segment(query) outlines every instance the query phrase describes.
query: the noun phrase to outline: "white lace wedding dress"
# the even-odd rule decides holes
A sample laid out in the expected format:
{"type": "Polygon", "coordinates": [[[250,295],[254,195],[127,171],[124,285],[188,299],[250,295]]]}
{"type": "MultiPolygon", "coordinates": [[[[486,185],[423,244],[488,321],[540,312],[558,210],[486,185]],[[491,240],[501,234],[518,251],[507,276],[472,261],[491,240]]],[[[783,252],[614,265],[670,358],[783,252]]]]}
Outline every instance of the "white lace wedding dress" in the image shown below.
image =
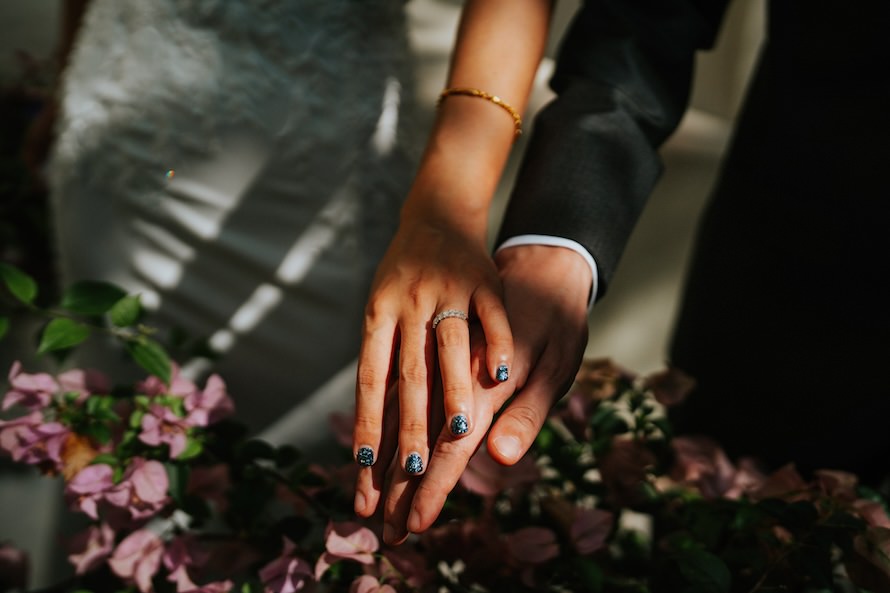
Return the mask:
{"type": "MultiPolygon", "coordinates": [[[[364,301],[373,270],[395,226],[398,208],[413,174],[417,131],[412,115],[411,65],[401,0],[94,0],[87,13],[63,83],[63,112],[50,172],[62,281],[102,278],[142,294],[143,303],[156,311],[149,321],[163,328],[180,327],[193,337],[206,336],[222,356],[213,369],[223,375],[239,408],[239,417],[258,429],[278,418],[351,363],[357,352],[364,301]]],[[[77,362],[105,368],[118,358],[105,349],[92,347],[77,362]]],[[[191,373],[207,370],[199,361],[181,361],[191,373]]],[[[321,416],[301,425],[325,424],[321,416]]]]}

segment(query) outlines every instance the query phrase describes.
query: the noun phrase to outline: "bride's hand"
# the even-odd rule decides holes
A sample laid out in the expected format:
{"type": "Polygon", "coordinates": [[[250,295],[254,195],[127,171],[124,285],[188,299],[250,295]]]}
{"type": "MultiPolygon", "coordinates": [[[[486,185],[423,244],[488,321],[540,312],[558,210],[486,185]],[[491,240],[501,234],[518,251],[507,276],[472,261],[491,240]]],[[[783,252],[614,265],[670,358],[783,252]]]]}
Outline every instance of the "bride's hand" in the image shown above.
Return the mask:
{"type": "MultiPolygon", "coordinates": [[[[475,424],[468,321],[462,318],[462,314],[480,322],[488,346],[486,364],[488,375],[495,381],[506,381],[513,354],[512,336],[503,303],[497,270],[485,247],[484,241],[468,230],[474,223],[463,225],[432,216],[411,217],[409,209],[378,269],[367,306],[362,343],[358,366],[354,452],[360,465],[369,465],[380,456],[384,413],[397,405],[399,418],[397,470],[407,475],[421,474],[426,469],[430,448],[428,421],[431,416],[440,416],[453,437],[461,438],[472,434],[475,424]],[[441,377],[444,410],[430,410],[432,381],[441,377]],[[387,387],[395,384],[398,388],[387,398],[387,387]],[[440,321],[433,327],[437,315],[440,321]]],[[[354,508],[359,515],[370,516],[380,500],[380,480],[360,480],[354,508]]]]}

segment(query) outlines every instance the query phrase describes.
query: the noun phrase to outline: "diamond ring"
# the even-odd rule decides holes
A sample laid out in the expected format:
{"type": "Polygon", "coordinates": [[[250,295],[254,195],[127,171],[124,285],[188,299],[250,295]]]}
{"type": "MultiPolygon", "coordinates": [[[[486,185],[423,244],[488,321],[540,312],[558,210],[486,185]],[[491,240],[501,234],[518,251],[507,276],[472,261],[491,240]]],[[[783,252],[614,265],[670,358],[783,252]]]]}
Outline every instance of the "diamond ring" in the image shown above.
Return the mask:
{"type": "Polygon", "coordinates": [[[432,328],[435,329],[442,320],[449,318],[458,318],[468,322],[468,317],[466,313],[460,310],[456,309],[448,309],[437,314],[433,319],[432,324],[432,328]]]}

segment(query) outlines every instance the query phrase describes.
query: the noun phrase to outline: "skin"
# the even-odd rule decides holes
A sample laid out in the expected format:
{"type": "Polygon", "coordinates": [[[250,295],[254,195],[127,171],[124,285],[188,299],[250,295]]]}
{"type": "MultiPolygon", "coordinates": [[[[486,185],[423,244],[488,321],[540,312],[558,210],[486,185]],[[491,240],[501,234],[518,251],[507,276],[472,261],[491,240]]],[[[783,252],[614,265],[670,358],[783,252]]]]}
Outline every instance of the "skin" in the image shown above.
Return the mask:
{"type": "MultiPolygon", "coordinates": [[[[419,533],[429,528],[441,512],[448,494],[456,484],[471,457],[487,436],[488,451],[495,460],[506,465],[514,464],[527,452],[541,428],[553,403],[567,390],[580,364],[587,338],[587,305],[591,283],[590,268],[579,255],[568,249],[544,246],[517,246],[499,252],[495,259],[503,285],[506,307],[515,337],[514,368],[515,382],[499,383],[491,379],[486,369],[488,349],[481,326],[471,327],[470,367],[473,378],[473,414],[477,429],[468,437],[456,438],[449,433],[442,414],[431,419],[430,431],[438,434],[429,467],[423,476],[408,476],[396,462],[387,465],[384,457],[373,467],[362,470],[358,480],[355,510],[361,516],[369,517],[383,500],[384,542],[391,544],[401,543],[410,532],[419,533]],[[503,406],[501,413],[492,427],[494,416],[503,406]]],[[[394,454],[394,439],[391,435],[382,453],[394,454]]]]}
{"type": "MultiPolygon", "coordinates": [[[[456,317],[443,320],[434,331],[430,322],[441,310],[464,310],[483,330],[486,346],[484,368],[492,380],[502,363],[513,369],[514,346],[497,268],[486,248],[489,207],[516,134],[512,117],[499,106],[481,98],[453,95],[442,101],[421,165],[401,213],[400,225],[378,269],[367,305],[357,375],[354,453],[364,446],[373,449],[376,458],[386,460],[384,421],[389,407],[398,406],[398,467],[404,468],[409,453],[419,453],[424,470],[429,466],[431,445],[429,417],[440,408],[448,425],[457,414],[467,417],[470,430],[460,438],[481,437],[485,428],[476,416],[468,323],[456,317]],[[431,400],[434,382],[441,381],[442,395],[434,406],[431,400]],[[393,397],[385,396],[393,385],[398,386],[393,397]]],[[[498,96],[521,112],[525,106],[544,49],[551,10],[551,0],[469,0],[465,5],[446,87],[475,87],[498,96]]],[[[366,505],[374,505],[373,492],[365,488],[361,480],[356,496],[366,505]]]]}

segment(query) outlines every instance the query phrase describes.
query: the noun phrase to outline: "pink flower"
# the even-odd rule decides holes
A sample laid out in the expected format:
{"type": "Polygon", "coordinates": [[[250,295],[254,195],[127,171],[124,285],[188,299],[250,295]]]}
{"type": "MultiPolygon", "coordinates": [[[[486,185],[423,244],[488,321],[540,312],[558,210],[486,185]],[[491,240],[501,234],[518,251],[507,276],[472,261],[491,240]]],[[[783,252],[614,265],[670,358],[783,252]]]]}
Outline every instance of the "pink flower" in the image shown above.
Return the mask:
{"type": "Polygon", "coordinates": [[[113,487],[113,469],[108,464],[97,464],[87,466],[77,473],[68,483],[66,487],[66,498],[70,506],[78,508],[93,519],[98,519],[98,504],[104,499],[105,493],[113,487]]]}
{"type": "Polygon", "coordinates": [[[381,584],[376,577],[368,575],[362,575],[354,580],[350,586],[349,593],[396,593],[396,591],[390,584],[381,584]]]}
{"type": "Polygon", "coordinates": [[[735,487],[736,469],[722,449],[712,440],[706,437],[677,437],[671,442],[675,452],[675,464],[671,476],[678,481],[693,485],[706,499],[725,498],[737,498],[741,493],[735,487]]]}
{"type": "Polygon", "coordinates": [[[219,376],[215,374],[209,377],[203,391],[194,391],[185,398],[185,407],[188,413],[187,420],[191,426],[205,426],[216,423],[234,413],[234,404],[227,392],[225,384],[219,376]]]}
{"type": "Polygon", "coordinates": [[[177,593],[224,593],[231,590],[234,585],[230,580],[218,581],[197,585],[193,580],[193,576],[206,562],[209,557],[209,553],[201,547],[197,539],[189,534],[174,539],[168,546],[163,558],[163,562],[169,573],[168,580],[176,584],[177,593]]]}
{"type": "Polygon", "coordinates": [[[388,548],[382,551],[382,557],[380,564],[380,581],[394,580],[403,582],[413,590],[420,590],[425,585],[433,581],[435,574],[427,565],[426,557],[408,546],[401,546],[397,548],[388,548]]]}
{"type": "Polygon", "coordinates": [[[482,584],[508,569],[503,561],[506,543],[503,537],[498,533],[497,526],[493,521],[466,519],[461,521],[451,522],[429,529],[421,536],[424,549],[436,551],[436,558],[451,563],[460,560],[466,564],[465,572],[462,576],[467,578],[467,582],[478,582],[482,584]]]}
{"type": "Polygon", "coordinates": [[[576,439],[580,441],[589,440],[593,434],[589,424],[590,419],[598,403],[576,387],[574,387],[565,398],[566,406],[557,408],[553,413],[553,418],[560,420],[576,439]]]}
{"type": "Polygon", "coordinates": [[[591,554],[604,547],[605,543],[614,523],[614,517],[612,513],[598,509],[588,509],[576,508],[575,516],[570,528],[570,539],[578,553],[584,555],[591,554]]]}
{"type": "Polygon", "coordinates": [[[14,460],[25,463],[34,465],[48,462],[53,470],[57,470],[61,464],[61,453],[65,440],[70,433],[68,428],[57,422],[45,422],[41,412],[35,411],[27,415],[8,421],[0,421],[0,448],[8,452],[14,460]]]}
{"type": "Polygon", "coordinates": [[[859,499],[853,503],[853,508],[866,523],[871,526],[890,529],[890,518],[887,514],[882,503],[865,499],[859,499]]]}
{"type": "Polygon", "coordinates": [[[175,459],[186,449],[187,441],[187,434],[190,424],[178,416],[169,408],[159,405],[151,405],[147,413],[142,417],[141,426],[142,430],[139,435],[139,440],[151,446],[158,446],[162,444],[168,444],[170,456],[175,459]]]}
{"type": "Polygon", "coordinates": [[[124,539],[115,550],[108,563],[114,573],[129,583],[134,583],[142,593],[153,593],[152,579],[160,568],[163,551],[163,543],[159,537],[150,531],[144,529],[135,531],[124,539]]]}
{"type": "Polygon", "coordinates": [[[321,555],[316,564],[315,573],[316,580],[320,579],[326,570],[334,563],[340,560],[352,560],[364,564],[372,564],[374,560],[373,553],[379,549],[379,542],[375,534],[370,530],[356,523],[348,522],[335,523],[330,522],[326,528],[325,537],[325,543],[326,551],[321,555]]]}
{"type": "Polygon", "coordinates": [[[71,538],[68,543],[69,554],[68,559],[74,565],[76,574],[81,575],[91,571],[99,566],[111,555],[114,545],[114,532],[111,527],[104,523],[98,526],[91,526],[71,538]]]}
{"type": "Polygon", "coordinates": [[[842,471],[821,469],[814,472],[816,482],[822,491],[829,496],[839,500],[852,501],[856,499],[856,488],[858,484],[858,479],[856,475],[842,471]]]}
{"type": "Polygon", "coordinates": [[[312,567],[304,560],[294,555],[295,545],[289,540],[284,537],[284,548],[280,557],[267,564],[260,570],[259,575],[267,593],[293,593],[302,589],[313,580],[313,574],[312,567]]]}
{"type": "Polygon", "coordinates": [[[863,533],[857,534],[854,539],[854,556],[846,560],[846,567],[854,583],[870,590],[877,591],[887,591],[890,580],[890,540],[890,529],[868,525],[863,533]]]}
{"type": "Polygon", "coordinates": [[[168,501],[167,491],[169,486],[169,480],[163,464],[154,460],[145,460],[141,458],[134,458],[121,481],[105,494],[104,498],[112,505],[128,510],[132,519],[139,520],[148,518],[156,514],[165,506],[168,501]]]}
{"type": "Polygon", "coordinates": [[[793,464],[786,464],[768,476],[761,485],[750,492],[750,497],[754,500],[761,500],[771,498],[778,498],[790,502],[809,499],[809,491],[807,485],[796,469],[793,464]]]}
{"type": "Polygon", "coordinates": [[[30,569],[30,563],[28,555],[23,551],[9,544],[0,544],[0,585],[7,587],[11,590],[26,590],[27,588],[30,569]]]}
{"type": "Polygon", "coordinates": [[[695,380],[678,369],[667,369],[649,376],[645,379],[645,387],[653,392],[655,399],[663,405],[668,407],[677,405],[683,402],[696,385],[695,380]]]}
{"type": "Polygon", "coordinates": [[[60,391],[64,393],[75,392],[79,394],[78,403],[82,403],[90,394],[97,393],[107,393],[111,391],[111,383],[108,377],[99,371],[92,369],[72,369],[60,374],[57,378],[59,383],[60,391]]]}
{"type": "Polygon", "coordinates": [[[486,447],[480,447],[470,461],[460,479],[461,485],[468,490],[482,496],[491,497],[509,489],[532,484],[539,478],[540,474],[534,460],[531,456],[526,456],[512,466],[503,466],[490,457],[486,447]]]}
{"type": "Polygon", "coordinates": [[[504,536],[507,550],[513,558],[521,564],[541,564],[558,556],[559,550],[555,533],[550,529],[539,527],[526,527],[515,532],[504,536]]]}
{"type": "Polygon", "coordinates": [[[191,534],[175,538],[169,543],[163,556],[163,562],[169,573],[168,580],[176,583],[178,592],[194,589],[196,587],[189,574],[189,568],[199,568],[207,561],[208,553],[199,546],[197,541],[191,534]]]}
{"type": "Polygon", "coordinates": [[[504,535],[505,544],[510,557],[519,570],[521,581],[530,588],[536,588],[535,575],[535,567],[559,556],[559,549],[556,538],[556,534],[550,529],[538,527],[527,527],[513,533],[504,535]]]}
{"type": "Polygon", "coordinates": [[[43,409],[51,403],[53,394],[57,392],[59,387],[55,380],[47,373],[29,374],[21,372],[22,366],[19,361],[14,361],[8,376],[12,389],[6,393],[2,403],[2,410],[6,410],[15,405],[19,405],[32,410],[43,409]]]}
{"type": "Polygon", "coordinates": [[[224,581],[216,581],[207,583],[200,585],[194,585],[194,587],[190,589],[180,589],[177,593],[228,593],[234,587],[234,583],[228,579],[224,581]]]}
{"type": "Polygon", "coordinates": [[[617,394],[619,383],[633,381],[634,375],[607,358],[584,360],[575,378],[575,387],[585,394],[589,399],[597,401],[607,399],[617,394]]]}
{"type": "Polygon", "coordinates": [[[174,363],[171,370],[171,380],[169,388],[159,377],[151,376],[144,381],[137,384],[136,389],[137,393],[153,396],[163,395],[167,394],[185,398],[197,391],[196,384],[181,376],[179,366],[174,363]]]}

